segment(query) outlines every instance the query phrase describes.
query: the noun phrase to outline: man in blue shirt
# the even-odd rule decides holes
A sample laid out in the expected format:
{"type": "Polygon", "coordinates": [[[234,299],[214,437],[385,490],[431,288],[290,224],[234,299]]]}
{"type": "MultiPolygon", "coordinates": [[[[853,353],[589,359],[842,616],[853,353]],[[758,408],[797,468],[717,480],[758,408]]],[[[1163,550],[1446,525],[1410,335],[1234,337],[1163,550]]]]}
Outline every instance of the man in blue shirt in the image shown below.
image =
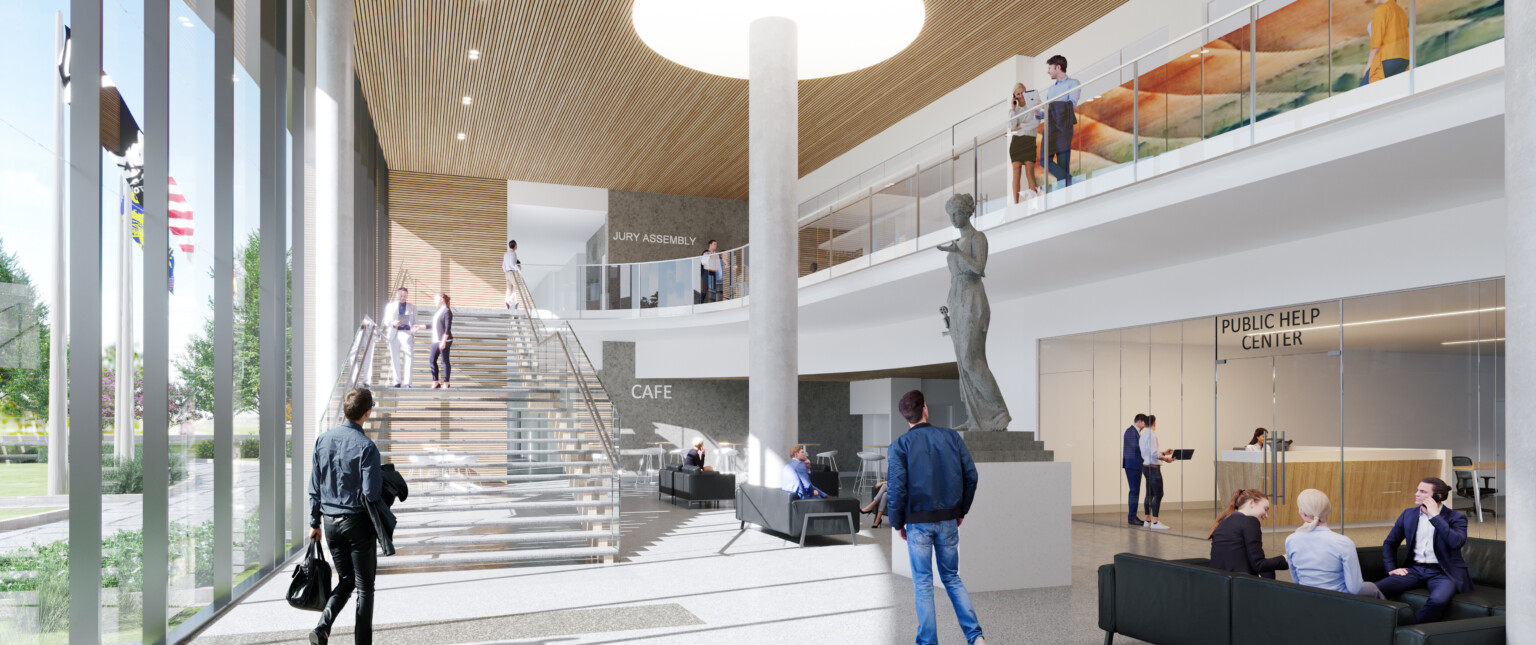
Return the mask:
{"type": "Polygon", "coordinates": [[[320,540],[323,519],[324,533],[339,579],[315,629],[310,633],[310,644],[324,645],[335,620],[355,588],[357,599],[354,641],[360,645],[371,645],[371,629],[377,536],[362,497],[377,503],[382,493],[383,477],[378,448],[364,433],[362,427],[369,417],[374,404],[370,390],[358,388],[347,392],[342,401],[343,413],[347,420],[342,425],[320,435],[315,442],[312,471],[308,489],[311,509],[310,540],[320,540]]]}
{"type": "Polygon", "coordinates": [[[916,642],[920,645],[937,645],[938,641],[933,592],[933,562],[937,560],[940,579],[944,585],[968,643],[986,644],[975,611],[959,574],[958,530],[973,502],[979,477],[971,456],[960,434],[954,430],[929,425],[925,398],[919,390],[905,393],[898,403],[898,410],[910,425],[910,430],[891,445],[887,478],[887,501],[890,524],[907,543],[919,626],[916,642]]]}
{"type": "Polygon", "coordinates": [[[1123,439],[1123,465],[1128,483],[1128,504],[1129,508],[1128,521],[1131,526],[1142,526],[1143,524],[1138,515],[1137,510],[1142,478],[1141,473],[1142,460],[1140,455],[1139,440],[1141,431],[1146,427],[1147,415],[1138,413],[1135,417],[1132,425],[1126,429],[1123,439]]]}
{"type": "Polygon", "coordinates": [[[826,493],[816,488],[810,481],[807,452],[803,445],[796,445],[791,449],[790,460],[781,471],[781,489],[791,493],[794,499],[812,499],[818,497],[830,497],[826,493]]]}
{"type": "Polygon", "coordinates": [[[1056,82],[1047,90],[1046,120],[1045,165],[1052,176],[1064,181],[1066,185],[1071,186],[1070,157],[1074,128],[1076,121],[1075,108],[1080,97],[1079,81],[1066,75],[1068,63],[1066,58],[1058,54],[1047,59],[1047,75],[1056,82]]]}

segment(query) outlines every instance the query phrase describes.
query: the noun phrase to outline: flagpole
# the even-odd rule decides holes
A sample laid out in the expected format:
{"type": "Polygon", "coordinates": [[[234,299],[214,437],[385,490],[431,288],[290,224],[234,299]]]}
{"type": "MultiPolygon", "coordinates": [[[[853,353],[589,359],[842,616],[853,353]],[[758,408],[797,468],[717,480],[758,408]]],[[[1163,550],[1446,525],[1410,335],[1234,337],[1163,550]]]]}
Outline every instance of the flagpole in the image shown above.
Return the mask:
{"type": "Polygon", "coordinates": [[[132,459],[134,451],[133,402],[133,386],[132,295],[131,291],[132,205],[127,201],[129,192],[126,188],[126,177],[120,172],[118,181],[119,185],[121,219],[119,225],[119,268],[118,295],[119,313],[116,370],[116,387],[114,437],[114,456],[120,463],[132,459]]]}
{"type": "MultiPolygon", "coordinates": [[[[67,314],[66,272],[65,159],[65,103],[63,79],[60,70],[54,70],[54,162],[53,280],[49,313],[50,340],[48,442],[47,477],[49,495],[63,495],[68,493],[67,448],[67,401],[66,382],[67,314]]],[[[62,11],[56,11],[56,34],[55,59],[64,51],[66,40],[62,11]]]]}

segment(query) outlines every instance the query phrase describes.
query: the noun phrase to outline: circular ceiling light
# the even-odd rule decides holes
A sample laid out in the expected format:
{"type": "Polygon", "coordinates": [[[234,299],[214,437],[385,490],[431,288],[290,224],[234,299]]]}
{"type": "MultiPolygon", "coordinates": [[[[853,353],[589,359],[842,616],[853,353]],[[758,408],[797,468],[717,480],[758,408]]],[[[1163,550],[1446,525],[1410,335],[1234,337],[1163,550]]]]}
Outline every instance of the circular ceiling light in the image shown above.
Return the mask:
{"type": "Polygon", "coordinates": [[[711,74],[744,79],[749,77],[750,24],[759,17],[780,16],[792,19],[797,25],[799,79],[819,78],[852,72],[882,62],[906,48],[921,32],[925,17],[923,0],[730,0],[635,0],[632,17],[637,34],[655,52],[679,64],[711,74]]]}

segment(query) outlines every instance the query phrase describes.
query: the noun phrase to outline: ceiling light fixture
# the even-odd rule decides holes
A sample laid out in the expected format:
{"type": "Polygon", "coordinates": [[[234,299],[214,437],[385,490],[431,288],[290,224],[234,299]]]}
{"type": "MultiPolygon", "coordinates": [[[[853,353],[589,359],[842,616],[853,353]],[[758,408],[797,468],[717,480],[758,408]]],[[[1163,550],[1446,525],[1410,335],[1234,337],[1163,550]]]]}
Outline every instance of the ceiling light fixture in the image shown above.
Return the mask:
{"type": "Polygon", "coordinates": [[[1503,337],[1497,337],[1499,338],[1466,340],[1460,341],[1452,341],[1442,342],[1443,347],[1444,346],[1487,343],[1502,342],[1506,339],[1503,337]]]}
{"type": "Polygon", "coordinates": [[[1200,56],[1200,54],[1192,54],[1191,53],[1190,58],[1199,58],[1200,56]]]}
{"type": "MultiPolygon", "coordinates": [[[[1438,318],[1463,315],[1486,313],[1505,310],[1505,307],[1496,307],[1429,314],[1368,321],[1361,321],[1345,323],[1341,326],[1346,327],[1438,318]]],[[[1274,334],[1339,328],[1337,324],[1299,328],[1295,328],[1249,333],[1245,336],[1260,336],[1274,334]]]]}
{"type": "Polygon", "coordinates": [[[469,60],[479,60],[480,56],[479,50],[475,49],[471,49],[468,53],[469,60]]]}
{"type": "Polygon", "coordinates": [[[796,22],[798,79],[820,78],[856,71],[884,61],[908,47],[922,30],[926,13],[922,0],[755,0],[635,0],[632,12],[633,24],[642,41],[659,54],[679,64],[710,74],[745,79],[749,76],[749,27],[755,19],[766,16],[783,16],[796,22]]]}
{"type": "Polygon", "coordinates": [[[472,105],[472,98],[469,96],[464,96],[462,99],[462,105],[472,105]]]}
{"type": "Polygon", "coordinates": [[[457,140],[458,140],[462,141],[466,139],[466,133],[462,132],[457,133],[457,140]]]}

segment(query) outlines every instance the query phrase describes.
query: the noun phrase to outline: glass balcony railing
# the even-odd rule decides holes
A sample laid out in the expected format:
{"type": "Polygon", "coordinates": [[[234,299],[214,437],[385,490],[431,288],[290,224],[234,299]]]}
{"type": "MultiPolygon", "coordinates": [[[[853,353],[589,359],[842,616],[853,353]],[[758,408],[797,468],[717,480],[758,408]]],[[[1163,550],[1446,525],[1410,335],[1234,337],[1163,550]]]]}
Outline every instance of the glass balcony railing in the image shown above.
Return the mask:
{"type": "MultiPolygon", "coordinates": [[[[944,203],[952,194],[967,193],[976,197],[975,225],[985,230],[1201,163],[1321,124],[1502,67],[1502,50],[1477,50],[1504,38],[1503,0],[1398,0],[1381,5],[1353,0],[1214,0],[1208,6],[1213,18],[1203,26],[1101,72],[1087,74],[1073,91],[1041,86],[1042,105],[1010,116],[1008,100],[1000,101],[799,205],[798,273],[804,286],[935,246],[952,237],[944,203]],[[1040,193],[1013,185],[1009,147],[1020,137],[1032,140],[1036,153],[1025,169],[1040,193]],[[1047,174],[1044,151],[1058,151],[1055,174],[1047,174]]],[[[559,315],[582,316],[587,312],[629,310],[641,315],[671,315],[727,307],[748,293],[747,247],[722,252],[719,288],[708,288],[698,258],[624,265],[524,267],[537,300],[559,315]]]]}

